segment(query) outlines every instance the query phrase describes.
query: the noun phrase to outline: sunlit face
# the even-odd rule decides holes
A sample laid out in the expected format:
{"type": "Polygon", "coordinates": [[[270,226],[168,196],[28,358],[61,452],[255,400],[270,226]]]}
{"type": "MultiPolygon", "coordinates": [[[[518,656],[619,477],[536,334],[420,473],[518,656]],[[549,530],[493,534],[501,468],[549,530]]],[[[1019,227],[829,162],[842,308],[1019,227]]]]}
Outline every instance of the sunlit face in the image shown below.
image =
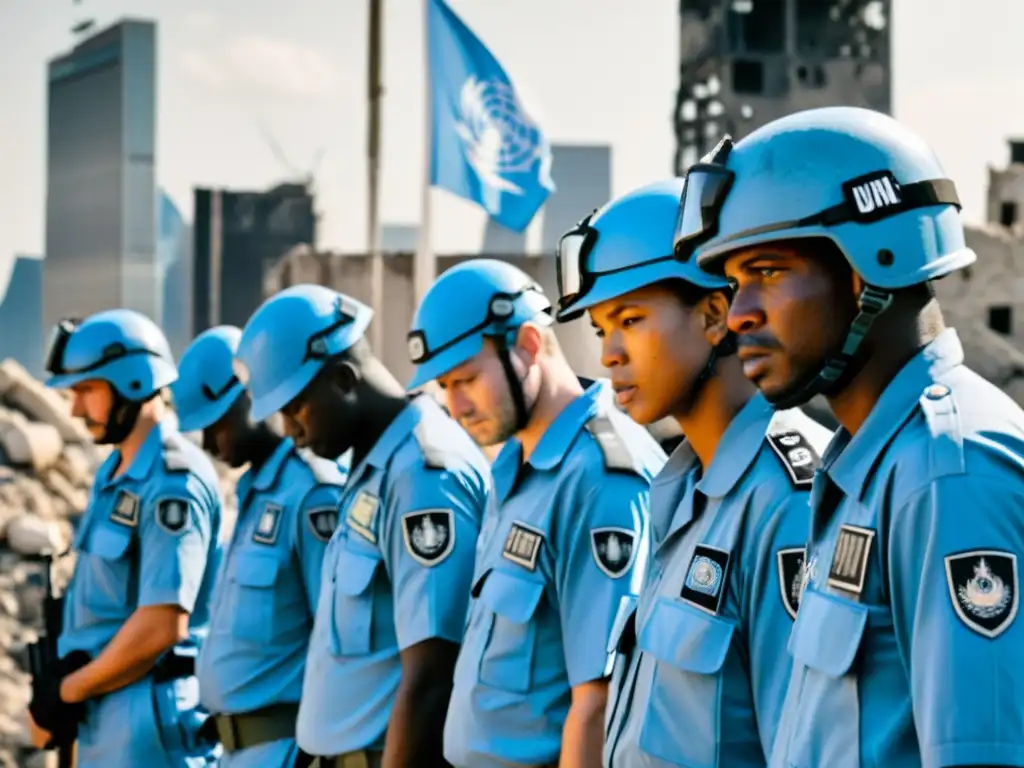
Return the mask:
{"type": "Polygon", "coordinates": [[[97,441],[103,440],[105,435],[108,421],[110,417],[114,399],[111,387],[107,382],[93,379],[80,382],[71,387],[72,397],[72,415],[83,419],[91,437],[97,441]]]}
{"type": "Polygon", "coordinates": [[[591,321],[602,343],[602,365],[608,370],[618,402],[636,422],[645,425],[675,414],[685,406],[694,383],[707,363],[712,349],[706,335],[704,314],[701,303],[686,308],[677,295],[663,285],[645,287],[594,306],[589,311],[591,321]]]}
{"type": "Polygon", "coordinates": [[[729,328],[737,335],[738,355],[742,362],[744,374],[771,400],[781,400],[801,387],[819,372],[827,356],[840,345],[856,312],[856,297],[852,275],[837,249],[821,238],[760,245],[734,252],[725,263],[725,273],[735,291],[728,318],[729,328]]]}
{"type": "Polygon", "coordinates": [[[516,410],[505,371],[494,345],[490,340],[485,340],[484,347],[477,355],[438,378],[437,383],[444,392],[449,412],[480,446],[490,446],[505,442],[516,433],[516,410]]]}

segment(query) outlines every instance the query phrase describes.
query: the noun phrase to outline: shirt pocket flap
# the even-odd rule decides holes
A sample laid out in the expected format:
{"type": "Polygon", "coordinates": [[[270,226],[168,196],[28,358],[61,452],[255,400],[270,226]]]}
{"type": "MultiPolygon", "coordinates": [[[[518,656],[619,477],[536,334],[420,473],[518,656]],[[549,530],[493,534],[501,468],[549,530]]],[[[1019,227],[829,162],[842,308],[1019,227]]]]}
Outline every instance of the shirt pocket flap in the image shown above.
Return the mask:
{"type": "Polygon", "coordinates": [[[127,551],[132,541],[132,532],[127,529],[121,530],[105,525],[97,525],[91,532],[88,538],[88,545],[87,550],[90,554],[106,560],[117,560],[123,557],[127,551]]]}
{"type": "Polygon", "coordinates": [[[845,675],[853,664],[867,624],[868,609],[861,604],[817,592],[812,588],[807,588],[803,594],[790,640],[789,649],[795,660],[808,667],[835,678],[845,675]]]}
{"type": "Polygon", "coordinates": [[[488,574],[481,590],[479,599],[493,612],[516,624],[527,624],[533,616],[543,595],[545,586],[543,582],[514,575],[495,568],[488,574]]]}
{"type": "Polygon", "coordinates": [[[610,654],[619,651],[623,636],[633,622],[638,602],[636,595],[625,595],[620,598],[619,605],[610,632],[606,652],[610,654]]]}
{"type": "Polygon", "coordinates": [[[370,586],[377,569],[382,560],[379,554],[356,552],[345,548],[339,556],[335,586],[338,593],[351,597],[362,595],[370,586]]]}
{"type": "Polygon", "coordinates": [[[720,670],[726,658],[735,628],[732,622],[703,612],[681,601],[660,597],[655,603],[649,617],[642,628],[637,641],[640,648],[662,662],[689,672],[708,675],[715,674],[720,670]]]}
{"type": "Polygon", "coordinates": [[[276,583],[280,568],[280,561],[276,556],[269,554],[246,552],[238,555],[235,564],[235,581],[242,586],[257,588],[269,588],[276,583]]]}

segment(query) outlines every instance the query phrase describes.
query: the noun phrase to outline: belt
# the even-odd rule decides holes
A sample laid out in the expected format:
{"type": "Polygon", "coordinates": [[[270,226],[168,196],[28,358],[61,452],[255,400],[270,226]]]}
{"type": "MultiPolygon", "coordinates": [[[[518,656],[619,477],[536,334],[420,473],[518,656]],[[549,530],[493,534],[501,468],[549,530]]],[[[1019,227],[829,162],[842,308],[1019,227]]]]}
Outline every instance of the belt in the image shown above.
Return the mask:
{"type": "Polygon", "coordinates": [[[311,768],[379,768],[382,764],[382,752],[376,751],[361,750],[332,757],[320,757],[312,764],[311,768]]]}
{"type": "Polygon", "coordinates": [[[195,676],[195,659],[191,656],[178,655],[172,652],[168,654],[157,663],[153,671],[154,681],[158,683],[167,682],[181,678],[195,676]]]}
{"type": "Polygon", "coordinates": [[[250,712],[231,715],[227,714],[211,715],[218,739],[224,748],[225,752],[230,753],[279,740],[295,738],[298,704],[293,703],[273,704],[250,712]]]}

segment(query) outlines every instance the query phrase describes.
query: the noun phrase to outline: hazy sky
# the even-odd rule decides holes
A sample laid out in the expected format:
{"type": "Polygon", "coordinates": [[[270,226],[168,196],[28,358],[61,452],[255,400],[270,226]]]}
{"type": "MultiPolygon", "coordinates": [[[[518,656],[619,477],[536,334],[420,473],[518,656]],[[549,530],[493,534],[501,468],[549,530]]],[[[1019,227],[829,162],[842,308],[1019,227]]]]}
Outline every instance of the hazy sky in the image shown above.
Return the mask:
{"type": "MultiPolygon", "coordinates": [[[[71,46],[69,27],[87,11],[103,27],[125,15],[158,20],[158,180],[190,219],[193,184],[264,189],[289,173],[268,146],[259,126],[266,125],[297,174],[305,173],[319,150],[325,154],[315,170],[323,215],[321,246],[357,250],[365,245],[366,0],[83,0],[79,11],[70,0],[0,0],[0,258],[14,252],[40,253],[44,247],[46,60],[71,46]]],[[[553,140],[613,145],[613,188],[616,194],[670,173],[674,147],[670,121],[677,78],[677,0],[450,0],[450,5],[478,33],[540,108],[540,122],[553,140]]],[[[1022,0],[895,0],[895,114],[933,143],[959,187],[969,220],[981,220],[988,166],[1007,163],[1006,137],[1024,131],[1024,57],[1021,53],[1024,7],[1022,0]]],[[[386,0],[383,219],[392,222],[418,221],[423,160],[422,0],[386,0]]],[[[435,194],[434,233],[437,250],[469,250],[478,245],[485,215],[439,190],[435,194]]]]}

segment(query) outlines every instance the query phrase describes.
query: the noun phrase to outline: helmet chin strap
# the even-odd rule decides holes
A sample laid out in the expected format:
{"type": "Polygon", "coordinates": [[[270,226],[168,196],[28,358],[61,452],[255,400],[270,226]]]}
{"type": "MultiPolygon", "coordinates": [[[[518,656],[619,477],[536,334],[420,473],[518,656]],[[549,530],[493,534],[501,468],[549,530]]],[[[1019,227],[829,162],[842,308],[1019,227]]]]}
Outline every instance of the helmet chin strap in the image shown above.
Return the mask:
{"type": "Polygon", "coordinates": [[[737,348],[735,334],[729,331],[721,341],[711,349],[707,360],[701,372],[694,382],[686,399],[686,411],[691,410],[706,385],[714,376],[718,360],[734,354],[737,348]]]}
{"type": "Polygon", "coordinates": [[[133,401],[123,397],[115,388],[111,387],[113,395],[113,401],[110,413],[102,435],[95,442],[102,445],[117,445],[123,442],[135,427],[143,404],[159,394],[158,392],[143,400],[133,401]]]}
{"type": "Polygon", "coordinates": [[[517,374],[512,362],[509,335],[515,333],[511,331],[507,334],[493,337],[496,344],[498,354],[509,388],[513,401],[516,414],[515,432],[519,432],[526,427],[530,417],[526,404],[522,381],[517,374]]]}
{"type": "Polygon", "coordinates": [[[784,410],[804,405],[816,395],[830,395],[840,391],[864,363],[859,354],[864,341],[878,316],[891,306],[894,297],[890,291],[864,285],[858,300],[858,313],[852,321],[839,351],[826,357],[822,367],[805,381],[797,383],[785,392],[766,398],[776,410],[784,410]]]}

